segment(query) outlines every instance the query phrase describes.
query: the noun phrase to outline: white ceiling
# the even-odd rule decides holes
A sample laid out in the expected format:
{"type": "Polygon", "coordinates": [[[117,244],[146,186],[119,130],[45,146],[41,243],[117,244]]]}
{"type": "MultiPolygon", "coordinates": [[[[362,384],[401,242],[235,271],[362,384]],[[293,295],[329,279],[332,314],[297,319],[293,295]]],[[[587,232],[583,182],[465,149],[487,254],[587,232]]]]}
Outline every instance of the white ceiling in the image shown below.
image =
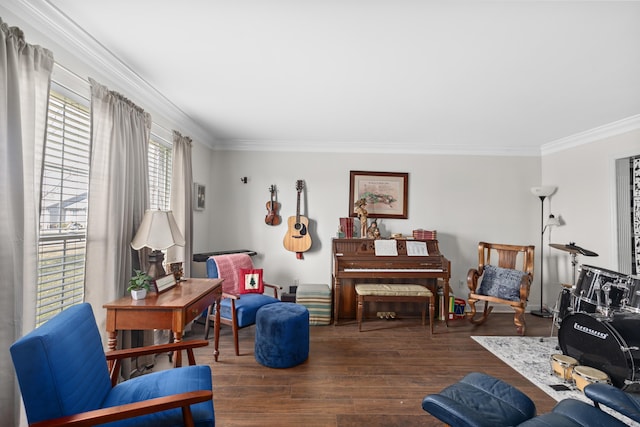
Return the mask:
{"type": "Polygon", "coordinates": [[[213,136],[219,145],[230,148],[363,150],[379,151],[492,153],[537,155],[544,146],[574,135],[640,115],[640,1],[581,1],[329,0],[107,0],[101,1],[47,0],[213,136]]]}

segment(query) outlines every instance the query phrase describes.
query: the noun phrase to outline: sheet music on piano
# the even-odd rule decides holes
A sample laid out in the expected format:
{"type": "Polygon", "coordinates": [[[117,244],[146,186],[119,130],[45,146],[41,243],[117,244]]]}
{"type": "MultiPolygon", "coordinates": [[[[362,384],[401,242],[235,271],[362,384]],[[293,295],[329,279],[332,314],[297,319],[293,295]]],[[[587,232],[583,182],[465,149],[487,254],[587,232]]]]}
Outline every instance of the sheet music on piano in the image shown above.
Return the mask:
{"type": "Polygon", "coordinates": [[[428,252],[426,242],[422,241],[407,241],[406,246],[407,256],[428,256],[428,252]]]}
{"type": "Polygon", "coordinates": [[[375,240],[374,244],[375,246],[375,256],[398,256],[397,241],[392,239],[391,239],[389,240],[375,240]]]}

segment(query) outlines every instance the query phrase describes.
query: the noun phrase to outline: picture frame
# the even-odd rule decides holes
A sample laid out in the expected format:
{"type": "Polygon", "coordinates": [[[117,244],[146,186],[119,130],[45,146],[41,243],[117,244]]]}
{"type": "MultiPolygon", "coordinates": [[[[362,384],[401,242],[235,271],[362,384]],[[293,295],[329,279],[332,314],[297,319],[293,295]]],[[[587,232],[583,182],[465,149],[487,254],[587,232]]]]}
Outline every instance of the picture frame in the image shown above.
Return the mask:
{"type": "Polygon", "coordinates": [[[155,280],[154,285],[156,293],[161,293],[175,287],[177,283],[174,274],[170,274],[159,278],[155,280]]]}
{"type": "Polygon", "coordinates": [[[201,211],[205,209],[205,186],[201,184],[194,183],[194,201],[193,205],[195,210],[201,211]]]}
{"type": "Polygon", "coordinates": [[[385,218],[408,219],[408,173],[388,172],[350,171],[349,208],[349,217],[357,217],[354,211],[354,206],[357,201],[364,197],[367,202],[366,208],[369,218],[385,218]]]}

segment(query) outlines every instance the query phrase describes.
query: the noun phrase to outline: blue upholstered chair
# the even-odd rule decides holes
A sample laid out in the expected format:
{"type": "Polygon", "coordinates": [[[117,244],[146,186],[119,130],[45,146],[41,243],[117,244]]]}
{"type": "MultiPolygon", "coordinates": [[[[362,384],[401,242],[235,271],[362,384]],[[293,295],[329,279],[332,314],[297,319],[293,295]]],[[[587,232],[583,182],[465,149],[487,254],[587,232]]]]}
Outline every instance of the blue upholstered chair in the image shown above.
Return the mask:
{"type": "Polygon", "coordinates": [[[640,422],[640,395],[636,394],[628,393],[609,384],[601,383],[596,383],[585,386],[584,390],[584,394],[593,401],[597,407],[603,405],[614,410],[636,422],[640,422]]]}
{"type": "MultiPolygon", "coordinates": [[[[255,324],[257,311],[265,305],[279,302],[278,295],[279,286],[264,283],[264,287],[272,289],[274,296],[266,295],[262,293],[242,293],[239,276],[241,269],[250,270],[254,268],[250,255],[242,253],[213,256],[206,261],[207,269],[207,277],[212,278],[220,278],[224,279],[222,286],[223,290],[220,313],[220,324],[231,325],[234,340],[235,354],[239,356],[238,330],[255,324]]],[[[210,306],[205,321],[205,338],[207,340],[211,321],[215,321],[214,306],[210,306]]]]}
{"type": "Polygon", "coordinates": [[[107,423],[110,427],[121,426],[173,427],[182,426],[213,427],[215,423],[212,396],[212,376],[210,366],[190,366],[151,373],[116,384],[118,376],[119,359],[174,350],[186,349],[189,354],[189,361],[193,360],[192,348],[207,345],[207,341],[201,340],[110,352],[105,355],[101,338],[91,306],[86,303],[68,308],[14,343],[10,349],[29,424],[38,423],[43,426],[66,425],[73,421],[80,425],[95,425],[107,423]],[[113,362],[114,369],[110,372],[107,361],[113,362]]]}
{"type": "Polygon", "coordinates": [[[458,382],[446,388],[439,393],[426,396],[421,404],[423,409],[444,423],[453,427],[490,427],[503,426],[536,427],[622,427],[626,424],[593,406],[575,399],[565,399],[558,403],[550,413],[537,416],[534,402],[522,392],[501,380],[482,373],[475,372],[467,375],[458,382]]]}
{"type": "Polygon", "coordinates": [[[470,307],[469,320],[474,324],[481,324],[485,322],[493,308],[489,303],[496,303],[508,305],[515,310],[514,321],[517,333],[521,335],[525,334],[526,325],[525,320],[525,312],[534,270],[534,246],[530,245],[526,246],[480,242],[478,246],[478,266],[468,271],[467,282],[469,290],[468,302],[470,307]],[[484,301],[483,315],[476,319],[476,308],[475,304],[480,301],[484,301]]]}

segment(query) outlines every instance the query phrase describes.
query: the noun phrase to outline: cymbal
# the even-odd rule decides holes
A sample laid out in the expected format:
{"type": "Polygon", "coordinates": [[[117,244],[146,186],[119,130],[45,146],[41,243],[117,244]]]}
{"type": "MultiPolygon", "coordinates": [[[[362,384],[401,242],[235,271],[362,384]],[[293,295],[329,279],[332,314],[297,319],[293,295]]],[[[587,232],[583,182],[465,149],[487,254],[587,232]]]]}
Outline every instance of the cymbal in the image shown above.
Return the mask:
{"type": "Polygon", "coordinates": [[[565,245],[559,244],[549,244],[550,247],[568,252],[572,254],[580,254],[585,256],[594,257],[599,255],[592,251],[577,246],[574,242],[570,242],[570,243],[565,245]]]}

